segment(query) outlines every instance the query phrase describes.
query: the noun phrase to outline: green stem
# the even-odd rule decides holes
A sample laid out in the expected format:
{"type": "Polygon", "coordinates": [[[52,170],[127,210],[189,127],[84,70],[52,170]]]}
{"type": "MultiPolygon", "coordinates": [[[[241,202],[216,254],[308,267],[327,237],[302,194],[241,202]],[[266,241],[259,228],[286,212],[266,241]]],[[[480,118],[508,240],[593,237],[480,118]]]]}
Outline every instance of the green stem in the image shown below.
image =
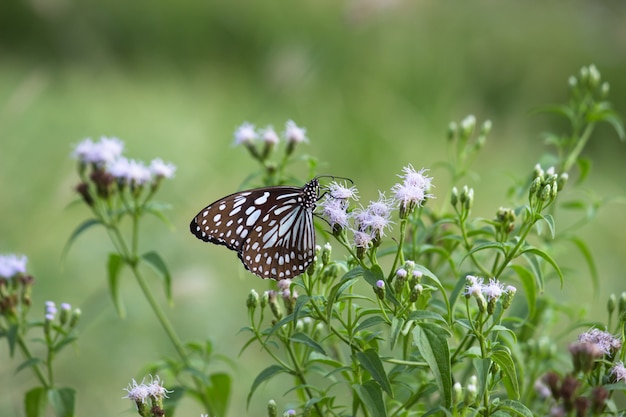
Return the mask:
{"type": "Polygon", "coordinates": [[[596,123],[592,122],[585,127],[585,129],[578,140],[575,147],[572,150],[567,157],[562,167],[562,172],[568,172],[571,168],[576,162],[580,154],[584,148],[593,131],[596,123]]]}
{"type": "MultiPolygon", "coordinates": [[[[41,369],[40,369],[38,364],[34,364],[30,366],[33,371],[37,377],[41,384],[46,390],[53,386],[47,381],[45,376],[41,369]]],[[[17,339],[18,345],[23,354],[27,360],[32,360],[33,357],[24,340],[22,336],[18,334],[17,339]]]]}

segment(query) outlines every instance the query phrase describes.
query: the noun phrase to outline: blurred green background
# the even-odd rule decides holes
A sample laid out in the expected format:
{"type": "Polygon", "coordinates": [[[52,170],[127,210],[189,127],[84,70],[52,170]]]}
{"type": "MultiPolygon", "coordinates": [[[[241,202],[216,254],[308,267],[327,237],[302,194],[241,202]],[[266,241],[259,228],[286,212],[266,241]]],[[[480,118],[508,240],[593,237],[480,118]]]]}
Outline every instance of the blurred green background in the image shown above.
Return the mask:
{"type": "MultiPolygon", "coordinates": [[[[529,172],[545,150],[540,133],[564,128],[564,124],[553,116],[530,114],[532,107],[566,100],[568,76],[577,73],[581,66],[594,63],[611,86],[610,98],[621,115],[626,109],[626,5],[625,1],[461,2],[382,0],[322,1],[156,1],[1,0],[0,13],[0,253],[16,252],[29,255],[29,271],[37,278],[32,315],[42,314],[44,301],[68,302],[84,310],[79,343],[59,356],[57,383],[78,388],[77,415],[105,416],[136,415],[129,400],[122,400],[123,389],[145,364],[173,351],[129,274],[122,287],[128,316],[120,321],[108,297],[104,265],[111,248],[102,230],[90,230],[72,249],[64,263],[59,258],[71,230],[89,215],[82,205],[71,205],[77,180],[71,147],[85,137],[117,136],[126,142],[126,156],[148,160],[159,156],[179,166],[175,179],[166,183],[157,198],[174,206],[168,215],[177,228],[169,230],[153,218],[143,224],[143,248],[159,250],[173,271],[175,306],[167,311],[184,340],[212,338],[216,351],[237,359],[237,368],[215,365],[232,373],[235,389],[229,416],[262,416],[268,399],[275,398],[281,411],[290,405],[280,396],[292,385],[288,378],[259,389],[248,412],[244,400],[255,375],[267,364],[254,348],[236,357],[247,337],[237,331],[246,324],[245,300],[250,287],[263,292],[270,284],[242,271],[234,253],[198,241],[186,231],[189,219],[206,204],[235,190],[255,167],[242,148],[232,147],[232,132],[243,121],[282,128],[288,118],[307,128],[310,143],[299,149],[322,160],[319,172],[351,177],[366,201],[392,185],[404,164],[427,168],[446,158],[445,133],[448,123],[472,114],[495,123],[488,143],[475,164],[476,215],[491,219],[498,207],[507,205],[506,189],[529,172]]],[[[624,207],[610,204],[580,234],[590,243],[602,279],[600,292],[590,298],[589,272],[568,253],[555,254],[565,261],[567,283],[556,297],[576,299],[592,318],[603,320],[606,295],[625,290],[626,248],[624,207]]],[[[624,147],[609,128],[600,128],[584,153],[595,163],[585,189],[596,196],[625,195],[624,147]]],[[[0,345],[0,416],[23,416],[22,394],[35,383],[29,372],[14,373],[17,362],[8,360],[8,349],[0,345]]],[[[435,194],[444,196],[450,180],[443,170],[433,169],[435,194]]],[[[196,416],[205,411],[188,401],[178,415],[196,416]]],[[[293,170],[305,180],[305,166],[293,170]]]]}

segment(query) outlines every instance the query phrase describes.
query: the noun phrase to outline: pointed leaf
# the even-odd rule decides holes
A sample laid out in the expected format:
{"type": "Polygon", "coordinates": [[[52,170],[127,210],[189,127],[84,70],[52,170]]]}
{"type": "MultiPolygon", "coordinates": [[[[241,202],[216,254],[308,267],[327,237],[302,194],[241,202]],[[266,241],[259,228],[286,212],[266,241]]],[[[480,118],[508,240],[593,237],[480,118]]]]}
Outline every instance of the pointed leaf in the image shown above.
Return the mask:
{"type": "Polygon", "coordinates": [[[216,373],[211,375],[210,376],[210,386],[206,387],[206,393],[213,408],[212,410],[216,416],[223,416],[227,414],[228,405],[231,394],[232,380],[228,374],[224,373],[216,373]]]}
{"type": "Polygon", "coordinates": [[[506,400],[501,400],[498,406],[498,409],[504,409],[509,411],[509,415],[515,416],[526,417],[533,417],[533,413],[523,404],[514,400],[506,400]]]}
{"type": "Polygon", "coordinates": [[[110,294],[119,317],[124,319],[125,315],[125,310],[118,291],[119,285],[119,279],[121,270],[125,263],[122,257],[115,253],[111,253],[109,256],[107,268],[108,272],[108,279],[110,294]]]}
{"type": "Polygon", "coordinates": [[[342,279],[339,283],[332,287],[328,297],[326,311],[327,321],[330,321],[332,317],[333,307],[335,302],[346,289],[353,285],[358,281],[358,277],[362,273],[362,268],[359,267],[352,270],[347,273],[342,279]],[[359,275],[354,275],[358,273],[359,275]]]}
{"type": "Polygon", "coordinates": [[[44,417],[47,403],[46,389],[42,387],[37,387],[28,391],[25,395],[24,400],[24,404],[25,412],[27,417],[44,417]]]}
{"type": "Polygon", "coordinates": [[[282,373],[291,373],[288,369],[283,367],[279,365],[271,365],[259,373],[255,379],[250,389],[250,391],[247,397],[247,407],[248,407],[253,394],[260,384],[265,381],[270,379],[277,374],[282,373]]]}
{"type": "Polygon", "coordinates": [[[560,269],[554,260],[544,251],[534,247],[524,248],[520,253],[520,255],[523,254],[530,253],[542,258],[551,265],[558,275],[560,279],[561,289],[563,286],[564,278],[560,269]]]}
{"type": "Polygon", "coordinates": [[[355,334],[370,327],[372,327],[386,322],[384,318],[378,315],[374,316],[372,316],[360,322],[358,326],[353,330],[355,334]]]}
{"type": "Polygon", "coordinates": [[[93,226],[103,224],[102,222],[96,219],[87,219],[80,224],[72,233],[68,239],[66,243],[62,252],[61,258],[64,260],[71,246],[78,236],[79,236],[84,232],[93,226]]]}
{"type": "Polygon", "coordinates": [[[542,218],[548,226],[550,230],[551,238],[554,239],[556,231],[555,230],[556,226],[555,225],[554,219],[552,215],[549,214],[545,216],[542,216],[542,218]]]}
{"type": "Polygon", "coordinates": [[[583,256],[588,266],[591,277],[594,290],[596,294],[599,290],[599,278],[597,268],[591,252],[589,248],[585,242],[579,238],[575,237],[570,237],[569,240],[574,243],[583,256]]]}
{"type": "Polygon", "coordinates": [[[446,408],[450,407],[452,396],[452,383],[449,348],[447,340],[448,332],[438,325],[430,323],[417,323],[417,325],[412,331],[414,342],[423,358],[428,364],[434,376],[436,383],[444,401],[444,405],[446,408]]]}
{"type": "Polygon", "coordinates": [[[6,333],[7,340],[9,347],[10,357],[13,357],[15,351],[15,347],[18,339],[18,336],[19,328],[17,324],[10,324],[7,332],[6,333]]]}
{"type": "Polygon", "coordinates": [[[370,380],[361,385],[353,385],[353,389],[354,389],[369,411],[368,415],[375,417],[387,417],[387,413],[384,401],[383,399],[381,387],[375,381],[370,380]]]}
{"type": "Polygon", "coordinates": [[[492,351],[490,357],[500,368],[504,377],[504,384],[509,398],[519,399],[520,395],[516,369],[512,358],[508,351],[501,349],[492,351]]]}
{"type": "Polygon", "coordinates": [[[67,387],[66,388],[52,389],[48,391],[48,399],[54,411],[55,417],[73,417],[74,415],[76,390],[67,387]]]}
{"type": "Polygon", "coordinates": [[[153,267],[155,271],[161,275],[164,279],[165,288],[165,292],[167,300],[171,303],[173,302],[171,284],[171,276],[167,267],[167,266],[161,256],[155,251],[151,251],[142,255],[142,259],[144,259],[149,265],[153,267]]]}
{"type": "Polygon", "coordinates": [[[375,349],[367,349],[365,352],[356,352],[356,357],[362,367],[371,374],[372,377],[389,396],[393,398],[393,394],[391,385],[382,363],[375,349]]]}
{"type": "Polygon", "coordinates": [[[36,357],[31,357],[33,358],[28,359],[23,362],[17,367],[15,372],[16,374],[22,370],[28,367],[35,366],[43,361],[41,359],[36,357]]]}
{"type": "MultiPolygon", "coordinates": [[[[537,293],[534,279],[531,273],[527,269],[520,265],[513,264],[511,267],[517,274],[523,286],[526,297],[527,303],[527,307],[529,311],[528,317],[532,317],[534,315],[535,311],[537,293]]],[[[538,290],[542,291],[543,287],[538,290]]]]}
{"type": "Polygon", "coordinates": [[[392,349],[394,348],[405,322],[403,318],[399,318],[394,316],[392,319],[391,329],[390,336],[390,348],[392,349]]]}
{"type": "Polygon", "coordinates": [[[301,343],[309,347],[315,351],[324,355],[326,355],[326,353],[321,345],[320,345],[304,333],[299,332],[292,335],[290,339],[297,343],[301,343]]]}
{"type": "Polygon", "coordinates": [[[407,319],[410,320],[420,321],[425,320],[431,320],[440,322],[444,325],[448,325],[446,321],[440,314],[430,311],[424,310],[418,310],[410,313],[407,319]]]}

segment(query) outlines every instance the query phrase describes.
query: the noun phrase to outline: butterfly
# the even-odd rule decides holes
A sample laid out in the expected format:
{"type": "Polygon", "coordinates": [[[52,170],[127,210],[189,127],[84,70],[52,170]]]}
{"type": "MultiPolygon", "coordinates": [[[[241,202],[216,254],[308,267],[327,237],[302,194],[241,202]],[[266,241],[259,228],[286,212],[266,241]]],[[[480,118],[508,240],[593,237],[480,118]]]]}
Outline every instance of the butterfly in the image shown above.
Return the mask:
{"type": "Polygon", "coordinates": [[[212,203],[200,211],[191,221],[190,230],[198,239],[220,245],[224,245],[229,249],[236,251],[245,268],[262,279],[271,278],[276,280],[289,279],[304,273],[314,260],[316,243],[313,216],[317,201],[321,198],[319,181],[317,176],[301,187],[289,186],[273,186],[252,189],[231,194],[212,203]]]}

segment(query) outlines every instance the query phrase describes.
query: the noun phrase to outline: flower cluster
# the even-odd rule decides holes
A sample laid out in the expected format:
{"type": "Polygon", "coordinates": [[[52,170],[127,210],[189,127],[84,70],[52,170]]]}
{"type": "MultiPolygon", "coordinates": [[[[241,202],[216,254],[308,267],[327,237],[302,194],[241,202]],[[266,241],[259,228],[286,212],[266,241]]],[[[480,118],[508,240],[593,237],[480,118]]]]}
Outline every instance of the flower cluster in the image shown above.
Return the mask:
{"type": "MultiPolygon", "coordinates": [[[[234,145],[244,145],[253,158],[261,162],[265,162],[276,147],[280,141],[280,137],[271,124],[264,128],[258,129],[252,124],[248,122],[244,122],[234,131],[234,145]],[[260,139],[263,145],[262,149],[257,148],[257,142],[260,139]]],[[[287,157],[293,153],[297,144],[309,142],[306,133],[306,129],[297,125],[294,121],[288,120],[285,125],[285,130],[281,133],[286,143],[285,156],[287,157]]]]}
{"type": "Polygon", "coordinates": [[[31,295],[34,278],[26,273],[27,257],[23,255],[9,254],[4,255],[0,255],[0,316],[16,318],[20,314],[24,314],[31,304],[31,295]]]}
{"type": "Polygon", "coordinates": [[[498,300],[502,299],[502,305],[504,309],[510,307],[513,298],[517,291],[515,287],[510,285],[505,287],[504,284],[493,278],[490,279],[488,284],[485,284],[483,278],[478,277],[471,275],[466,275],[466,285],[464,294],[467,299],[474,297],[477,301],[480,312],[487,311],[489,315],[494,313],[496,304],[498,300]]]}
{"type": "Polygon", "coordinates": [[[124,147],[123,142],[117,138],[102,137],[98,143],[89,138],[82,141],[74,148],[73,156],[79,161],[79,172],[83,181],[76,188],[83,198],[89,205],[93,205],[95,198],[99,197],[107,199],[117,191],[130,187],[137,196],[146,184],[150,183],[154,191],[163,178],[173,178],[176,168],[173,164],[164,162],[160,159],[155,159],[148,165],[141,161],[126,158],[122,154],[124,147]],[[88,176],[87,168],[92,168],[88,176]]]}
{"type": "Polygon", "coordinates": [[[621,348],[622,344],[621,340],[615,337],[608,332],[597,329],[592,329],[587,332],[580,334],[578,338],[578,342],[592,344],[596,345],[604,355],[612,356],[615,352],[621,348]]]}
{"type": "Polygon", "coordinates": [[[150,376],[150,384],[144,384],[145,379],[140,382],[142,383],[137,383],[135,379],[124,389],[128,394],[121,398],[127,398],[133,401],[137,408],[138,413],[143,417],[164,415],[163,406],[163,399],[168,398],[167,394],[171,393],[172,391],[166,389],[158,376],[154,377],[150,376]],[[151,400],[151,407],[148,407],[147,400],[151,400]]]}
{"type": "Polygon", "coordinates": [[[379,197],[376,201],[372,201],[365,207],[350,208],[350,200],[358,200],[358,192],[355,187],[333,182],[327,186],[327,190],[320,205],[321,215],[330,225],[335,236],[341,236],[347,229],[353,233],[353,243],[357,250],[357,256],[362,257],[367,249],[378,246],[387,229],[392,225],[391,214],[397,207],[400,211],[400,218],[405,219],[417,207],[422,206],[426,199],[433,197],[428,191],[431,187],[432,178],[425,175],[425,168],[417,171],[410,165],[403,168],[402,182],[394,185],[391,190],[393,197],[388,199],[383,192],[379,191],[379,197]]]}

